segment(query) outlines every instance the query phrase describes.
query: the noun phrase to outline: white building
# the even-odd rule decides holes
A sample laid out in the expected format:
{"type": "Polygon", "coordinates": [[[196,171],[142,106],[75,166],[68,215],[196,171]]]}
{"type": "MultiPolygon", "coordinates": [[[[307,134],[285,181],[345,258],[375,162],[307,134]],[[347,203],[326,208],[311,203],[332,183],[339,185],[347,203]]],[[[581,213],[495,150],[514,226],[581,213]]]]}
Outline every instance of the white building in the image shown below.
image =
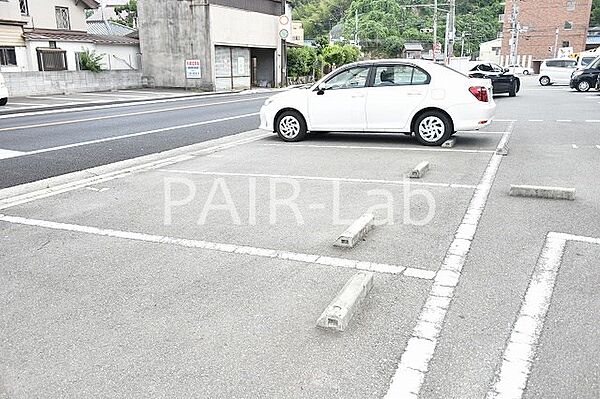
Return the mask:
{"type": "Polygon", "coordinates": [[[86,50],[93,51],[104,55],[102,62],[103,69],[140,69],[139,41],[134,38],[109,35],[91,35],[87,33],[86,10],[98,8],[98,3],[94,0],[5,0],[0,3],[0,70],[8,72],[31,71],[46,71],[79,70],[81,67],[79,59],[80,53],[86,50]]]}
{"type": "Polygon", "coordinates": [[[252,86],[273,87],[280,85],[282,80],[281,49],[278,20],[282,12],[282,3],[278,0],[219,0],[185,1],[146,0],[139,2],[139,29],[143,60],[144,77],[149,85],[161,87],[177,87],[198,88],[204,90],[227,90],[248,88],[252,86]]]}
{"type": "Polygon", "coordinates": [[[501,60],[502,38],[499,38],[486,42],[480,44],[479,55],[479,60],[483,61],[492,62],[500,64],[501,60]]]}

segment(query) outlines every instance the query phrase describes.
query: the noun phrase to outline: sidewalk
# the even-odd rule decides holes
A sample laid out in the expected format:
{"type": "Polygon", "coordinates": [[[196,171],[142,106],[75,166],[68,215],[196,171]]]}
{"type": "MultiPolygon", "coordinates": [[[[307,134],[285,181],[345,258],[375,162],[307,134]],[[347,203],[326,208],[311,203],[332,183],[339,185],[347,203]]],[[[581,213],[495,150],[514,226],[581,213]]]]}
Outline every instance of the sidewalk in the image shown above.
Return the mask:
{"type": "Polygon", "coordinates": [[[100,105],[108,105],[170,99],[200,97],[222,94],[232,94],[241,93],[250,94],[262,92],[276,91],[278,89],[259,89],[216,92],[203,92],[189,91],[181,89],[131,89],[125,90],[85,93],[75,93],[64,95],[29,96],[23,97],[10,97],[7,105],[0,108],[0,116],[5,115],[29,112],[86,107],[100,105]]]}

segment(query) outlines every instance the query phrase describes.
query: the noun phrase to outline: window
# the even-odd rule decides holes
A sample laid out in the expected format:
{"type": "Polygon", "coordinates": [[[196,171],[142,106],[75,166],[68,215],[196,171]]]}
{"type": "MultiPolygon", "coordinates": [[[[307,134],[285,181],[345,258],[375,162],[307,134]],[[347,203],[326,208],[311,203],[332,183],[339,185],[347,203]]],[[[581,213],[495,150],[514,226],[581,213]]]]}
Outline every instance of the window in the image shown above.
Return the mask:
{"type": "Polygon", "coordinates": [[[429,75],[423,71],[412,66],[406,65],[396,65],[394,66],[381,66],[376,68],[373,86],[376,87],[393,86],[416,85],[428,84],[430,81],[429,75]]]}
{"type": "Polygon", "coordinates": [[[0,47],[0,65],[5,66],[17,66],[15,48],[13,47],[0,47]]]}
{"type": "Polygon", "coordinates": [[[567,0],[567,11],[574,11],[576,6],[576,1],[574,0],[567,0]]]}
{"type": "Polygon", "coordinates": [[[475,69],[484,72],[492,72],[494,71],[493,67],[489,64],[481,64],[474,69],[473,70],[475,70],[475,69]]]}
{"type": "Polygon", "coordinates": [[[564,30],[572,30],[573,27],[573,23],[570,21],[565,21],[564,26],[564,30]]]}
{"type": "Polygon", "coordinates": [[[56,41],[50,41],[49,43],[49,47],[55,49],[57,48],[57,44],[56,41]]]}
{"type": "Polygon", "coordinates": [[[354,88],[364,88],[366,85],[369,71],[369,67],[356,67],[341,72],[331,78],[323,85],[323,89],[330,90],[354,88]]]}
{"type": "Polygon", "coordinates": [[[595,57],[583,57],[581,61],[581,66],[586,66],[590,64],[591,62],[595,60],[595,57]]]}
{"type": "Polygon", "coordinates": [[[575,60],[563,60],[561,61],[557,61],[558,65],[557,66],[564,68],[575,68],[577,64],[577,61],[575,60]]]}
{"type": "Polygon", "coordinates": [[[29,15],[28,1],[26,0],[19,0],[21,14],[27,16],[29,15]]]}
{"type": "Polygon", "coordinates": [[[37,48],[37,54],[39,69],[41,71],[60,71],[67,70],[67,64],[66,51],[59,49],[55,49],[47,48],[43,49],[37,48]]]}
{"type": "Polygon", "coordinates": [[[563,48],[570,47],[570,41],[564,41],[563,40],[562,45],[563,48]]]}
{"type": "Polygon", "coordinates": [[[546,66],[549,67],[557,67],[561,66],[560,63],[561,62],[557,60],[553,60],[551,61],[546,61],[546,66]]]}
{"type": "Polygon", "coordinates": [[[69,9],[66,7],[55,7],[56,20],[57,24],[57,29],[69,30],[71,29],[70,22],[69,13],[69,9]]]}

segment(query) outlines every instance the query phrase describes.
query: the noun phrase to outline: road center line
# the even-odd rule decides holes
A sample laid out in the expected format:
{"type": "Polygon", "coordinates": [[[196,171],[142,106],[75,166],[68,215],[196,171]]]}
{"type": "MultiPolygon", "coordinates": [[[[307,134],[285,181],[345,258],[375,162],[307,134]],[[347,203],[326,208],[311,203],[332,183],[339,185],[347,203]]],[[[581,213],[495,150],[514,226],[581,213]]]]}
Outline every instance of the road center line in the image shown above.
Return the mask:
{"type": "Polygon", "coordinates": [[[153,243],[173,245],[185,247],[202,249],[228,253],[233,253],[261,257],[301,262],[310,264],[330,266],[391,274],[401,274],[407,277],[429,280],[433,279],[437,273],[429,270],[412,268],[395,265],[383,264],[311,254],[298,253],[264,248],[186,239],[108,229],[103,229],[94,227],[9,216],[0,214],[0,220],[11,224],[32,226],[64,231],[74,232],[153,243]]]}
{"type": "Polygon", "coordinates": [[[25,153],[18,151],[10,150],[0,149],[0,159],[5,159],[17,157],[22,155],[25,153]]]}
{"type": "Polygon", "coordinates": [[[480,153],[491,154],[495,153],[495,150],[477,150],[434,148],[401,147],[381,146],[368,146],[346,145],[316,145],[308,144],[286,143],[268,143],[262,145],[269,146],[283,146],[287,148],[301,147],[310,148],[324,148],[347,149],[385,150],[402,151],[440,152],[474,153],[480,153]]]}
{"type": "Polygon", "coordinates": [[[97,117],[84,118],[75,120],[60,121],[36,124],[0,128],[0,132],[5,131],[21,130],[28,129],[79,123],[127,117],[151,114],[174,111],[198,108],[220,105],[230,104],[244,102],[255,101],[266,97],[256,97],[251,99],[243,99],[228,101],[217,102],[184,106],[175,107],[153,110],[133,112],[113,115],[108,115],[97,117]]]}
{"type": "Polygon", "coordinates": [[[290,175],[268,174],[244,173],[210,172],[188,170],[160,169],[161,172],[196,175],[215,176],[246,177],[269,178],[278,178],[302,180],[338,182],[356,183],[377,184],[405,185],[426,186],[448,188],[453,188],[476,189],[475,185],[469,185],[445,183],[421,182],[415,182],[408,179],[404,180],[361,179],[355,178],[345,178],[314,176],[290,175]]]}
{"type": "MultiPolygon", "coordinates": [[[[384,399],[411,398],[417,398],[425,379],[425,375],[429,368],[429,363],[433,357],[442,328],[464,265],[481,218],[485,209],[489,195],[503,156],[495,153],[491,158],[482,178],[477,187],[463,219],[456,232],[455,237],[435,278],[433,285],[400,361],[387,393],[384,399]]],[[[507,145],[515,123],[511,123],[498,145],[499,149],[507,145]]]]}
{"type": "Polygon", "coordinates": [[[495,382],[492,389],[487,395],[487,399],[518,399],[522,397],[527,384],[543,328],[566,247],[568,241],[574,241],[600,245],[600,239],[561,233],[550,232],[547,236],[532,276],[516,321],[505,349],[501,366],[496,375],[495,382]]]}
{"type": "Polygon", "coordinates": [[[98,139],[75,143],[49,148],[24,152],[17,156],[24,156],[33,155],[50,152],[73,148],[83,146],[107,142],[129,138],[170,131],[182,129],[216,123],[232,120],[255,116],[259,113],[253,113],[249,114],[246,114],[235,116],[200,122],[163,128],[117,136],[98,139]]]}

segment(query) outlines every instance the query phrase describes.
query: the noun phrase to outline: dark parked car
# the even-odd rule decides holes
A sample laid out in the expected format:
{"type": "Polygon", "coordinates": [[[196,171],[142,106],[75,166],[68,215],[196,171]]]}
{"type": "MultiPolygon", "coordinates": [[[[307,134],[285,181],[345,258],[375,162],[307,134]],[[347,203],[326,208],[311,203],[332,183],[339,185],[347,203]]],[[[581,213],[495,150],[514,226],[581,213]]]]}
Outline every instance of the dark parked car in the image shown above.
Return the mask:
{"type": "Polygon", "coordinates": [[[600,76],[600,55],[592,62],[583,69],[575,70],[571,76],[570,87],[575,89],[581,92],[586,92],[595,87],[599,76],[600,76]]]}
{"type": "Polygon", "coordinates": [[[492,63],[482,62],[472,64],[468,73],[469,76],[475,78],[489,78],[492,82],[494,94],[508,93],[512,97],[516,96],[520,89],[521,84],[520,79],[512,74],[510,74],[508,69],[503,68],[499,65],[492,63]]]}

